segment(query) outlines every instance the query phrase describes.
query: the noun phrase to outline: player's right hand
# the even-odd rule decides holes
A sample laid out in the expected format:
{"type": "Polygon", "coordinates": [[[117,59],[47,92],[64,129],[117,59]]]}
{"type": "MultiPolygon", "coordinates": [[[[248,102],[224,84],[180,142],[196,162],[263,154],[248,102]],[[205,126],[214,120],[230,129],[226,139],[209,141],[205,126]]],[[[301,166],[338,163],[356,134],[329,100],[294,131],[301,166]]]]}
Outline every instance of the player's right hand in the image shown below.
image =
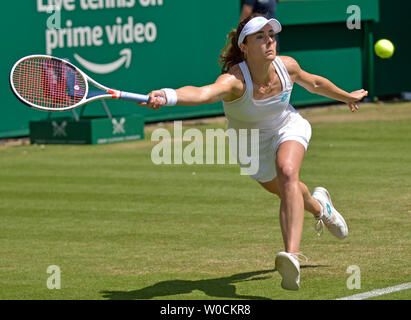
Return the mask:
{"type": "Polygon", "coordinates": [[[145,106],[151,109],[157,110],[166,105],[166,98],[165,94],[163,90],[154,90],[148,94],[149,98],[149,102],[148,103],[144,102],[139,104],[141,106],[145,106]]]}

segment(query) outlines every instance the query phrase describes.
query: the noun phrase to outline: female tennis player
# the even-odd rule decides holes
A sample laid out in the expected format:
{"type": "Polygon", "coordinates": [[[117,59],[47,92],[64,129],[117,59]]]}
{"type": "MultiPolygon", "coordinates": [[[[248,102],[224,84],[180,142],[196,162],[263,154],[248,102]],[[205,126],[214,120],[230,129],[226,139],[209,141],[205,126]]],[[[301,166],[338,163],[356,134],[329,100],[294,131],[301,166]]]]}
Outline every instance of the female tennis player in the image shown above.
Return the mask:
{"type": "Polygon", "coordinates": [[[229,35],[228,42],[221,55],[222,73],[213,84],[200,87],[187,86],[174,90],[168,88],[149,92],[150,99],[146,106],[156,110],[166,105],[176,105],[188,106],[215,103],[222,100],[229,127],[235,129],[259,129],[259,168],[257,173],[252,176],[264,189],[280,197],[280,222],[285,250],[277,254],[275,261],[276,268],[282,277],[282,288],[290,290],[298,290],[300,286],[300,277],[299,252],[303,226],[304,209],[312,213],[317,220],[316,228],[319,233],[325,225],[333,235],[341,239],[345,238],[348,234],[347,224],[341,214],[334,208],[328,191],[321,187],[315,188],[312,196],[306,185],[299,180],[299,171],[311,137],[311,125],[289,103],[294,82],[302,86],[310,92],[321,95],[346,103],[352,112],[359,109],[357,103],[369,93],[363,89],[349,93],[339,88],[327,79],[302,70],[296,60],[290,57],[277,55],[275,36],[282,28],[280,23],[275,19],[268,20],[260,15],[253,15],[240,23],[229,35]]]}

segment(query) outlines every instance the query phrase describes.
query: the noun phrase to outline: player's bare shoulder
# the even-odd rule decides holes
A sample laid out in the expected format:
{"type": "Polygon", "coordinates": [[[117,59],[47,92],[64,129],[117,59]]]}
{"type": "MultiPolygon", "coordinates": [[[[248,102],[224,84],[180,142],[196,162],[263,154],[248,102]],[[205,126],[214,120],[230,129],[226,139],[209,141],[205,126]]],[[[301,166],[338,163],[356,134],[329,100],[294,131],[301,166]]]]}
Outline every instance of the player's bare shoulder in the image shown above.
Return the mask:
{"type": "Polygon", "coordinates": [[[238,64],[236,64],[229,69],[227,73],[226,73],[219,77],[224,77],[228,82],[229,80],[231,85],[232,91],[231,89],[231,94],[227,96],[224,100],[225,101],[232,101],[237,99],[241,97],[244,93],[246,87],[245,82],[245,80],[242,72],[241,69],[238,64]]]}
{"type": "Polygon", "coordinates": [[[294,81],[301,69],[297,61],[293,58],[289,56],[278,56],[282,61],[286,68],[290,76],[292,81],[294,81]]]}

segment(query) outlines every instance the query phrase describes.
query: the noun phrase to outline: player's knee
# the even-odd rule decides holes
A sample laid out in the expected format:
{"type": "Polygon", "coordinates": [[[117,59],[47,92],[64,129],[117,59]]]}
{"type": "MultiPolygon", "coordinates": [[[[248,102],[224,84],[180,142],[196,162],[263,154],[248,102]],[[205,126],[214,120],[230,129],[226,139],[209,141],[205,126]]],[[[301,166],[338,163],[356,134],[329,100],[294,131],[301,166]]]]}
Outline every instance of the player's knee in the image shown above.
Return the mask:
{"type": "Polygon", "coordinates": [[[289,183],[297,183],[298,181],[298,170],[295,165],[294,165],[290,162],[282,162],[284,163],[279,163],[277,166],[277,172],[279,179],[279,180],[282,184],[289,183]]]}

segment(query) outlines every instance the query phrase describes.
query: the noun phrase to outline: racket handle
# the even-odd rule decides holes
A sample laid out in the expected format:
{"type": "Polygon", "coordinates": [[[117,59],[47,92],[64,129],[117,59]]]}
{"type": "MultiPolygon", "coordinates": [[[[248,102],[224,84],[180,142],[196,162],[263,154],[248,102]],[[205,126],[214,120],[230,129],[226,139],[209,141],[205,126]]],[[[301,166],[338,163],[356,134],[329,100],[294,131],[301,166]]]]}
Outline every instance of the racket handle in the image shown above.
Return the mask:
{"type": "Polygon", "coordinates": [[[127,92],[122,91],[120,96],[119,99],[128,101],[140,103],[145,102],[147,103],[149,100],[149,96],[147,95],[138,94],[127,92]]]}

